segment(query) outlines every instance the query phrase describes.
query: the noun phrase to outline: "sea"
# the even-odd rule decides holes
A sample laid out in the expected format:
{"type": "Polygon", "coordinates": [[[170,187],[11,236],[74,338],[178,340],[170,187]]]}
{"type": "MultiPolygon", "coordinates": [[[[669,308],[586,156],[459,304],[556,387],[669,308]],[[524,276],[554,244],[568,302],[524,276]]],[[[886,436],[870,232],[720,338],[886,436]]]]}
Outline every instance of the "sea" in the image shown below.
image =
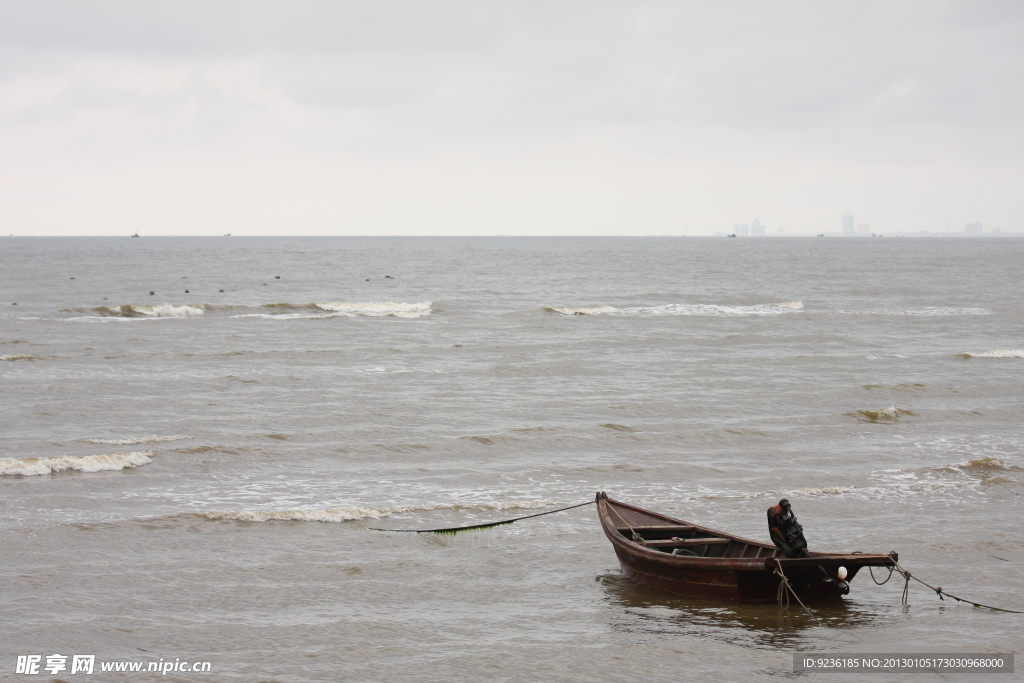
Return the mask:
{"type": "MultiPolygon", "coordinates": [[[[1024,616],[970,603],[1024,611],[1024,300],[1021,286],[1024,238],[963,238],[141,237],[0,238],[0,680],[333,681],[509,681],[852,680],[847,674],[794,673],[793,653],[1020,653],[1024,616]],[[625,579],[591,505],[454,537],[393,531],[484,524],[591,501],[600,490],[612,498],[767,542],[766,508],[787,497],[814,551],[896,552],[911,575],[969,602],[956,602],[912,580],[903,605],[904,579],[858,574],[847,597],[801,608],[685,599],[625,579]],[[167,673],[102,672],[109,662],[176,663],[167,673]],[[73,655],[94,655],[95,673],[71,672],[73,655]],[[182,671],[180,663],[209,662],[210,672],[182,671]],[[38,655],[40,674],[17,673],[38,655]]],[[[870,680],[958,680],[959,674],[872,674],[870,680]]]]}

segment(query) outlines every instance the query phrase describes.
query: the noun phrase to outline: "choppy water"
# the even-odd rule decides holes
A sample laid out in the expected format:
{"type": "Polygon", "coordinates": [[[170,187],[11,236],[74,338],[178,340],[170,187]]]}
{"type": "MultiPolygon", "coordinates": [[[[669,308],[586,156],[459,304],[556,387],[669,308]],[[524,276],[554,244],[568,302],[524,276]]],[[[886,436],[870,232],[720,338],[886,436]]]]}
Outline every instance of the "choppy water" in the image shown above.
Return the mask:
{"type": "Polygon", "coordinates": [[[3,440],[0,448],[1,670],[12,676],[15,655],[89,652],[105,659],[179,657],[213,661],[216,680],[633,680],[743,679],[788,675],[792,651],[1014,651],[1020,648],[1021,617],[941,602],[923,588],[911,589],[911,608],[902,608],[896,580],[880,588],[860,574],[843,604],[815,607],[818,621],[771,606],[740,606],[675,598],[625,581],[590,507],[453,539],[370,530],[479,523],[587,500],[597,491],[707,525],[767,540],[763,510],[787,494],[814,550],[899,551],[902,563],[933,584],[983,602],[1023,610],[1024,309],[1019,282],[1024,240],[255,238],[27,239],[0,240],[0,376],[3,440]]]}

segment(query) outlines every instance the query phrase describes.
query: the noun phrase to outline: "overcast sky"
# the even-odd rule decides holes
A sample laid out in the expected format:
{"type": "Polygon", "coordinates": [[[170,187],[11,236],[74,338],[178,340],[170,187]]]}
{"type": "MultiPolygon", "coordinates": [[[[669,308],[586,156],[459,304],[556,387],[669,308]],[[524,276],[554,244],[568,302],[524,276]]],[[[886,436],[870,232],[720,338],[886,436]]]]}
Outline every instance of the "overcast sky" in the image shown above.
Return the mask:
{"type": "Polygon", "coordinates": [[[704,2],[435,1],[139,2],[0,0],[0,233],[22,235],[214,235],[579,235],[714,234],[759,217],[773,235],[838,231],[844,211],[877,232],[962,230],[965,222],[1024,233],[1024,2],[863,2],[704,2]]]}

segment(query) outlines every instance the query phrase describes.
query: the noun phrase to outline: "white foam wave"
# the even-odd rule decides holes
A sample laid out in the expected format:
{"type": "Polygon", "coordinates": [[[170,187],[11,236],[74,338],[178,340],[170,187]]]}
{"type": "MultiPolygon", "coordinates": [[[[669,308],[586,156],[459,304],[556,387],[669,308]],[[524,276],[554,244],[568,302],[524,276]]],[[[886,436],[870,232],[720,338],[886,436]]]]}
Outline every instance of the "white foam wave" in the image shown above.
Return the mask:
{"type": "Polygon", "coordinates": [[[37,356],[29,354],[11,354],[9,355],[4,355],[0,356],[0,361],[16,361],[33,360],[37,359],[37,356]]]}
{"type": "Polygon", "coordinates": [[[70,469],[85,472],[111,471],[140,466],[151,462],[152,451],[140,451],[134,452],[87,456],[67,456],[52,458],[0,458],[0,475],[43,475],[70,469]]]}
{"type": "Polygon", "coordinates": [[[745,306],[726,306],[714,304],[668,304],[657,306],[648,306],[621,308],[615,308],[607,305],[579,308],[555,306],[547,306],[545,310],[566,315],[599,315],[648,316],[758,316],[778,315],[788,312],[803,310],[804,306],[801,301],[786,302],[745,306]]]}
{"type": "Polygon", "coordinates": [[[545,307],[545,311],[560,313],[564,315],[603,315],[619,313],[619,310],[613,307],[605,305],[590,307],[573,307],[551,306],[545,307]]]}
{"type": "Polygon", "coordinates": [[[325,319],[344,316],[345,317],[353,317],[342,313],[320,314],[279,314],[254,313],[250,314],[241,314],[230,316],[233,318],[257,318],[283,320],[298,319],[325,319]]]}
{"type": "Polygon", "coordinates": [[[276,521],[308,521],[336,523],[366,519],[378,519],[396,514],[442,510],[495,510],[532,509],[550,506],[552,503],[541,501],[528,501],[526,502],[507,502],[460,504],[445,504],[414,506],[397,506],[379,507],[359,506],[355,507],[301,510],[262,511],[258,510],[224,511],[216,511],[201,513],[203,517],[212,520],[224,519],[257,522],[276,521]]]}
{"type": "Polygon", "coordinates": [[[917,416],[913,411],[892,405],[874,410],[861,410],[845,414],[857,418],[863,421],[872,422],[895,422],[905,416],[917,416]]]}
{"type": "Polygon", "coordinates": [[[315,307],[338,314],[352,316],[418,318],[432,313],[431,302],[406,303],[381,302],[377,303],[316,303],[315,307]]]}
{"type": "Polygon", "coordinates": [[[131,322],[134,320],[155,320],[160,318],[139,318],[125,317],[103,316],[78,316],[64,319],[64,322],[106,323],[109,322],[131,322]]]}
{"type": "Polygon", "coordinates": [[[745,306],[728,306],[709,304],[669,304],[661,306],[628,308],[621,309],[622,314],[627,315],[652,316],[711,316],[736,317],[777,315],[804,309],[801,301],[783,303],[745,306]]]}
{"type": "Polygon", "coordinates": [[[895,316],[935,317],[948,316],[971,315],[991,315],[992,311],[988,309],[975,307],[925,307],[916,309],[883,309],[858,311],[850,310],[839,310],[834,313],[838,315],[862,315],[895,316]]]}
{"type": "Polygon", "coordinates": [[[1024,358],[1024,350],[1018,349],[1010,349],[1008,350],[996,350],[985,352],[975,353],[965,352],[961,355],[965,357],[976,358],[1024,358]]]}
{"type": "Polygon", "coordinates": [[[131,306],[133,310],[143,315],[153,317],[195,317],[204,315],[205,311],[201,306],[181,305],[159,305],[155,306],[131,306]]]}
{"type": "Polygon", "coordinates": [[[200,304],[194,305],[182,305],[164,304],[162,305],[126,305],[110,307],[104,306],[92,309],[103,316],[122,317],[176,318],[195,317],[205,315],[204,306],[200,304]]]}
{"type": "Polygon", "coordinates": [[[787,495],[804,495],[808,496],[823,495],[836,495],[851,491],[854,487],[832,486],[824,486],[826,487],[802,488],[789,490],[784,492],[787,495]]]}
{"type": "Polygon", "coordinates": [[[155,435],[151,435],[142,437],[122,439],[108,439],[92,438],[80,439],[80,441],[97,444],[118,445],[133,445],[147,443],[173,441],[187,439],[192,439],[189,435],[180,434],[167,436],[155,435]]]}

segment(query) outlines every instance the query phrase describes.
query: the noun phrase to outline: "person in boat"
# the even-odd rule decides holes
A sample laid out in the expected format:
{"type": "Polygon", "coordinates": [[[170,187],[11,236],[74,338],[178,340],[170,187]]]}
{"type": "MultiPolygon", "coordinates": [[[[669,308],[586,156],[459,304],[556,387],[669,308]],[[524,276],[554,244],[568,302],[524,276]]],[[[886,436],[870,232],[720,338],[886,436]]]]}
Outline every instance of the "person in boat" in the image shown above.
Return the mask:
{"type": "Polygon", "coordinates": [[[780,500],[778,504],[769,508],[767,512],[767,516],[771,539],[778,549],[788,558],[804,558],[809,556],[802,526],[798,522],[795,515],[792,511],[790,502],[785,498],[780,500]]]}

